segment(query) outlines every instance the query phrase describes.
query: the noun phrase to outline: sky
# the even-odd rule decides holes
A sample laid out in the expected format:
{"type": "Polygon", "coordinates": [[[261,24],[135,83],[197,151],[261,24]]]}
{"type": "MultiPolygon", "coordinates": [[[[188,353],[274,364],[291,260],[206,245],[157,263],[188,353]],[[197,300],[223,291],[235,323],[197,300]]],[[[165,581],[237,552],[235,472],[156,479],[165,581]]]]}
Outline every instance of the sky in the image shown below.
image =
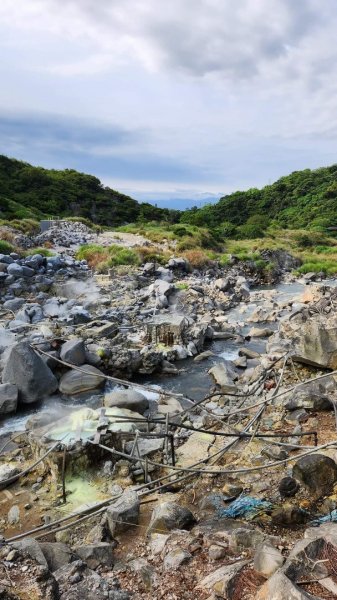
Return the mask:
{"type": "Polygon", "coordinates": [[[135,0],[0,0],[0,153],[49,168],[73,168],[98,176],[103,183],[139,199],[177,208],[204,203],[236,190],[263,186],[295,170],[320,167],[337,162],[337,6],[334,0],[135,0]]]}

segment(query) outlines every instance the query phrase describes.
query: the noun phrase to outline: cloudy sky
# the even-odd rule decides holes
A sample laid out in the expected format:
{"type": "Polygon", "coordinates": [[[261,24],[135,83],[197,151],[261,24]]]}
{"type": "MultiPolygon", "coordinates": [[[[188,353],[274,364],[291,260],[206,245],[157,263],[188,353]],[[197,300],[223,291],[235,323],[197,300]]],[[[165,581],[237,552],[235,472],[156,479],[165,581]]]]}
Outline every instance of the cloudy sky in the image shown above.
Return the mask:
{"type": "Polygon", "coordinates": [[[291,171],[308,167],[313,168],[337,162],[337,8],[334,0],[148,0],[0,0],[0,152],[46,167],[73,168],[98,175],[104,183],[141,199],[169,201],[183,205],[188,197],[199,203],[213,195],[217,197],[229,191],[263,185],[291,171]]]}

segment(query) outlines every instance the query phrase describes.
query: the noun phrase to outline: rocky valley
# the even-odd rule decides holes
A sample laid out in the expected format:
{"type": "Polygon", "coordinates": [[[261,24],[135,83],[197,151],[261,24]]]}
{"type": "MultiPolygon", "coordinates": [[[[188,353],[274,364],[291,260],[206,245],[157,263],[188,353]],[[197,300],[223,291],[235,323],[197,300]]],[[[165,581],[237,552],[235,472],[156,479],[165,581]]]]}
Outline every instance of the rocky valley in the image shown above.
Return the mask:
{"type": "Polygon", "coordinates": [[[80,244],[118,244],[127,248],[146,243],[155,250],[157,245],[130,234],[95,233],[82,224],[72,222],[33,237],[17,235],[15,252],[0,255],[0,417],[0,523],[1,531],[0,596],[3,600],[164,599],[300,600],[337,597],[337,442],[336,435],[337,378],[337,279],[325,279],[323,274],[293,275],[299,261],[284,250],[266,250],[261,253],[271,268],[263,271],[233,255],[223,267],[217,261],[198,269],[171,249],[165,265],[152,260],[98,274],[76,255],[80,244]],[[41,252],[46,243],[50,252],[41,252]]]}

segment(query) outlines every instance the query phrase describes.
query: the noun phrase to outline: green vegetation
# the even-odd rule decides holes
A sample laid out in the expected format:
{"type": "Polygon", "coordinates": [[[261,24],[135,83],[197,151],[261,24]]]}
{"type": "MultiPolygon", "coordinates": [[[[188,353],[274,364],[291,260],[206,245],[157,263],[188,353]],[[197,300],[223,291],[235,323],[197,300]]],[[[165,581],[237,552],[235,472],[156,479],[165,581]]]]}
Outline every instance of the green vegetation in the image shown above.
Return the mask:
{"type": "Polygon", "coordinates": [[[246,191],[239,191],[221,198],[217,204],[205,206],[199,209],[195,208],[185,211],[181,218],[181,222],[210,227],[222,227],[225,235],[244,239],[262,237],[268,226],[293,229],[307,228],[313,230],[325,229],[329,227],[337,226],[337,164],[330,167],[313,170],[308,169],[294,172],[261,189],[252,188],[246,191]]]}
{"type": "Polygon", "coordinates": [[[135,221],[143,222],[153,220],[166,220],[171,223],[179,220],[179,212],[162,209],[147,203],[140,204],[135,200],[108,187],[104,187],[98,178],[69,169],[61,170],[45,169],[1,155],[0,160],[0,218],[7,219],[40,219],[47,216],[80,217],[101,225],[110,226],[116,226],[135,221]]]}
{"type": "Polygon", "coordinates": [[[31,248],[23,253],[21,250],[21,254],[26,257],[31,256],[37,254],[39,254],[45,257],[50,257],[55,255],[55,253],[45,247],[40,247],[36,248],[31,248]]]}
{"type": "Polygon", "coordinates": [[[125,265],[140,265],[140,259],[138,253],[131,249],[116,245],[114,245],[107,247],[100,246],[95,244],[81,246],[76,255],[77,260],[86,260],[89,266],[101,273],[107,273],[109,268],[125,265]]]}
{"type": "Polygon", "coordinates": [[[0,254],[10,254],[10,253],[15,251],[15,249],[13,245],[7,241],[5,240],[1,240],[0,238],[0,254]]]}

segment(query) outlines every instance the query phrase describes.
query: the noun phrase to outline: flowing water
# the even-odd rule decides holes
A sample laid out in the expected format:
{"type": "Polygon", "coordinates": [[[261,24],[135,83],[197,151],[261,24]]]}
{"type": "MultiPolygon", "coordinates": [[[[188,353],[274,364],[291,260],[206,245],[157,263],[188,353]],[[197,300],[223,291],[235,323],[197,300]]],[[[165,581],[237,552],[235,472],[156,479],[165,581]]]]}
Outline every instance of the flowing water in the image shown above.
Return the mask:
{"type": "MultiPolygon", "coordinates": [[[[144,383],[165,388],[174,392],[183,394],[197,401],[207,394],[212,384],[211,378],[207,372],[213,365],[224,360],[234,360],[238,357],[240,348],[244,346],[261,353],[265,352],[266,338],[252,338],[241,343],[234,340],[215,340],[204,349],[210,350],[216,355],[203,362],[196,362],[191,358],[174,363],[180,371],[179,375],[155,375],[140,377],[135,381],[135,389],[138,383],[144,383]]],[[[262,286],[253,290],[252,299],[249,303],[242,303],[227,312],[228,323],[234,325],[236,333],[242,336],[246,336],[252,327],[277,329],[278,322],[246,323],[248,319],[258,307],[263,307],[267,301],[267,309],[270,310],[270,302],[277,302],[278,305],[285,306],[291,301],[295,305],[284,310],[284,314],[289,314],[295,307],[306,287],[304,283],[296,281],[292,283],[284,283],[274,286],[262,286]]],[[[78,397],[69,399],[65,403],[61,397],[56,397],[31,406],[27,406],[18,414],[3,420],[1,424],[0,435],[4,435],[24,430],[26,422],[31,415],[38,412],[49,411],[52,403],[53,410],[59,406],[61,416],[63,410],[69,410],[85,406],[92,408],[102,407],[102,392],[82,394],[78,397]]],[[[159,396],[155,393],[148,393],[149,399],[154,400],[159,396]]],[[[328,280],[325,284],[336,286],[337,281],[328,280]]],[[[113,386],[108,382],[105,390],[110,390],[113,386]]],[[[10,341],[0,339],[0,343],[10,341]]],[[[92,295],[96,294],[95,287],[92,295]]],[[[79,293],[83,293],[82,287],[79,293]]]]}

